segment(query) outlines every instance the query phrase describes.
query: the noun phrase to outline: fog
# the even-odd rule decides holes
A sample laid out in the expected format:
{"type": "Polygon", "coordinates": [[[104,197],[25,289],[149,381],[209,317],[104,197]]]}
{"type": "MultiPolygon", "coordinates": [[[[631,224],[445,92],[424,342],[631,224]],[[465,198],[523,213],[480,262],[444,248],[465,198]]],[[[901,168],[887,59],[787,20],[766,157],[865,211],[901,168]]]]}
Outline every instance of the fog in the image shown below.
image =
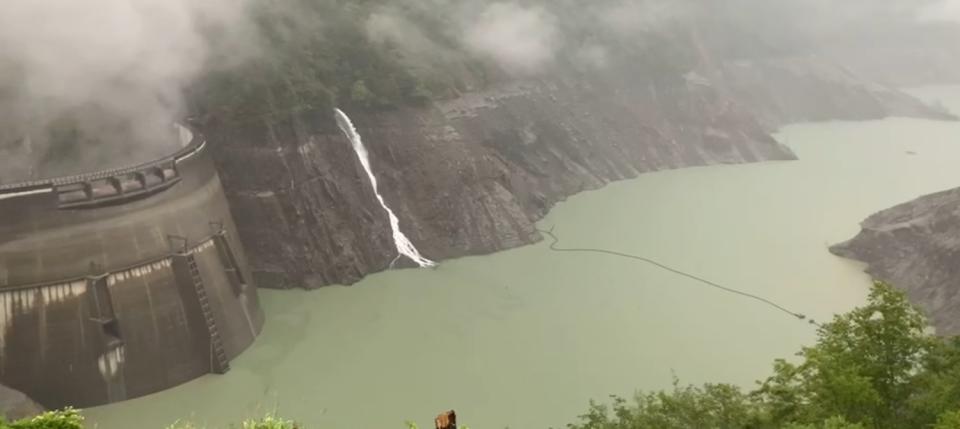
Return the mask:
{"type": "Polygon", "coordinates": [[[31,177],[102,167],[105,162],[122,164],[145,161],[171,151],[171,126],[185,111],[181,90],[212,62],[234,62],[253,45],[242,2],[235,0],[87,0],[5,0],[0,6],[0,144],[0,178],[31,177]],[[218,54],[235,44],[244,49],[229,49],[230,55],[218,54]]]}
{"type": "MultiPolygon", "coordinates": [[[[960,0],[733,0],[720,2],[709,0],[578,0],[477,2],[462,0],[385,0],[361,2],[318,0],[6,0],[0,4],[0,182],[53,175],[142,161],[170,152],[170,125],[190,110],[183,91],[212,70],[231,68],[239,69],[278,49],[262,36],[257,14],[269,10],[284,19],[270,31],[285,35],[272,41],[309,37],[316,41],[336,36],[316,36],[327,24],[346,25],[336,20],[351,19],[371,46],[387,46],[400,52],[405,67],[443,73],[442,63],[480,61],[512,79],[534,78],[569,65],[586,70],[604,69],[620,58],[622,46],[657,46],[659,33],[685,34],[696,29],[717,56],[742,57],[831,53],[840,58],[858,55],[856,47],[834,52],[849,41],[869,46],[871,52],[881,50],[884,43],[869,42],[883,34],[920,32],[923,26],[960,22],[960,0]]],[[[332,66],[323,73],[349,73],[332,66]]],[[[929,40],[916,47],[929,50],[929,40]]]]}
{"type": "Polygon", "coordinates": [[[919,10],[918,16],[921,20],[928,21],[949,21],[960,22],[960,0],[942,0],[942,1],[931,3],[926,5],[919,10]]]}
{"type": "Polygon", "coordinates": [[[540,7],[524,7],[509,3],[493,3],[487,7],[467,29],[465,36],[466,47],[477,54],[491,58],[507,71],[524,74],[537,72],[548,66],[553,59],[557,48],[557,29],[553,17],[540,7]]]}

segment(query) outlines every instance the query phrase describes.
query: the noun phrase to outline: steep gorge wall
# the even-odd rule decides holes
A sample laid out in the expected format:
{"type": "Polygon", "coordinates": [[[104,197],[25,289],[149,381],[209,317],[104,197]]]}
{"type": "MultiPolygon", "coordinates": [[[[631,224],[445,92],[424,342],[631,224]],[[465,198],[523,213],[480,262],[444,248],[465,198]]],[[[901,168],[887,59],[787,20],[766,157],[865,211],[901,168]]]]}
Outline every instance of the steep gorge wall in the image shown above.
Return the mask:
{"type": "Polygon", "coordinates": [[[919,304],[928,314],[941,335],[960,335],[960,320],[956,316],[960,311],[960,202],[960,188],[926,196],[875,214],[863,222],[861,233],[850,241],[832,247],[831,251],[840,256],[862,261],[868,264],[867,272],[874,277],[888,282],[906,291],[912,301],[919,304]]]}
{"type": "MultiPolygon", "coordinates": [[[[401,218],[401,227],[427,258],[440,259],[493,252],[541,240],[533,225],[552,205],[572,194],[652,171],[701,165],[795,159],[791,151],[774,140],[768,132],[777,124],[804,119],[864,119],[896,114],[934,115],[917,102],[906,112],[879,97],[873,88],[837,94],[849,102],[834,104],[825,112],[813,105],[798,103],[761,118],[755,113],[773,103],[789,103],[791,87],[765,86],[756,91],[749,84],[767,78],[770,68],[754,67],[738,81],[714,70],[664,80],[645,76],[641,70],[620,69],[591,75],[567,74],[503,85],[424,107],[374,113],[346,109],[363,135],[386,200],[401,218]]],[[[315,117],[264,128],[210,127],[214,150],[240,231],[261,285],[279,287],[311,287],[355,282],[367,274],[386,269],[395,256],[386,215],[378,206],[349,144],[322,112],[315,117]]],[[[795,76],[815,84],[844,86],[806,71],[795,76]]]]}

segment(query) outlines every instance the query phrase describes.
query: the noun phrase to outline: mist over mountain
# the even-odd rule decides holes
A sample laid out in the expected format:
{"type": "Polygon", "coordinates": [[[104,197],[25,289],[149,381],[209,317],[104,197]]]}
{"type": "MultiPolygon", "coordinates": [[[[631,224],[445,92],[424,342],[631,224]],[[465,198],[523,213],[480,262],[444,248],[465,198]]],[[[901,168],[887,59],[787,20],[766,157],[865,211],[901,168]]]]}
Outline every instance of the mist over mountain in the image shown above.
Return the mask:
{"type": "Polygon", "coordinates": [[[219,0],[198,2],[185,0],[96,0],[91,2],[10,0],[0,5],[0,182],[14,178],[39,177],[144,161],[170,152],[174,142],[172,124],[185,114],[183,89],[207,70],[239,62],[259,48],[243,1],[219,0]]]}
{"type": "Polygon", "coordinates": [[[464,0],[217,0],[213,1],[97,0],[79,5],[69,1],[41,2],[12,0],[0,5],[0,165],[0,181],[35,178],[145,160],[168,152],[170,123],[192,113],[205,121],[264,126],[287,117],[328,111],[335,104],[378,110],[451,98],[500,82],[538,78],[562,71],[598,72],[616,66],[674,79],[709,62],[797,55],[823,55],[887,83],[945,80],[960,75],[950,58],[959,33],[960,7],[955,0],[906,1],[734,0],[728,2],[643,0],[469,2],[464,0]],[[937,58],[937,70],[903,71],[904,56],[937,58]]]}

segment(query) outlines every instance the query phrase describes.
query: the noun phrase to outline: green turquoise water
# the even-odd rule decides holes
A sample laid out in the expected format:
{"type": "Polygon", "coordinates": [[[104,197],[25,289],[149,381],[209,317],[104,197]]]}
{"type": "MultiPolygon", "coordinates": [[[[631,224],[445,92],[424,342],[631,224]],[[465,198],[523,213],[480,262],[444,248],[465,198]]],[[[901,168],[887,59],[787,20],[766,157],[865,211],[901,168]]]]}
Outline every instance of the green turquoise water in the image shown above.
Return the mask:
{"type": "MultiPolygon", "coordinates": [[[[411,418],[428,427],[434,414],[452,407],[471,428],[559,428],[586,409],[588,399],[668,387],[674,375],[684,383],[729,382],[747,386],[769,373],[772,359],[791,356],[799,347],[814,340],[813,327],[753,301],[728,294],[637,262],[598,255],[552,253],[542,244],[492,255],[445,262],[437,270],[406,270],[373,275],[352,288],[335,287],[313,292],[261,292],[268,320],[258,343],[232,363],[233,370],[225,376],[209,376],[156,395],[86,411],[89,420],[103,429],[161,428],[181,417],[216,427],[274,409],[313,428],[401,428],[411,418]]],[[[871,213],[928,193],[960,185],[960,123],[894,118],[874,122],[805,124],[786,127],[777,137],[795,150],[802,161],[697,168],[651,174],[574,197],[554,209],[541,225],[555,226],[565,245],[606,248],[645,255],[730,286],[763,296],[821,320],[862,303],[870,283],[859,264],[831,256],[826,247],[856,235],[859,222],[871,213]]],[[[960,88],[928,88],[917,92],[926,98],[939,98],[960,111],[960,88]]]]}

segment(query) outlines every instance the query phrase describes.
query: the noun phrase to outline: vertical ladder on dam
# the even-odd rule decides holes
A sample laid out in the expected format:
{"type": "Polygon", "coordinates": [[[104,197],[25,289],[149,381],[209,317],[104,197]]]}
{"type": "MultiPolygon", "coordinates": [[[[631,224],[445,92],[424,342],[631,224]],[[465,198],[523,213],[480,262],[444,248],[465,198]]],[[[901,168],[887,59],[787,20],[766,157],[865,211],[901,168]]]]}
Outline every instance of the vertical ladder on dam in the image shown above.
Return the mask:
{"type": "Polygon", "coordinates": [[[194,254],[187,254],[185,257],[197,296],[208,331],[210,340],[211,354],[211,371],[218,374],[224,374],[230,370],[229,361],[225,352],[220,334],[209,301],[203,281],[194,254]]]}
{"type": "Polygon", "coordinates": [[[221,223],[217,228],[216,232],[213,236],[214,243],[216,248],[222,265],[232,287],[235,295],[239,295],[245,291],[247,284],[237,262],[236,256],[233,251],[226,236],[226,232],[223,228],[221,223]]]}

